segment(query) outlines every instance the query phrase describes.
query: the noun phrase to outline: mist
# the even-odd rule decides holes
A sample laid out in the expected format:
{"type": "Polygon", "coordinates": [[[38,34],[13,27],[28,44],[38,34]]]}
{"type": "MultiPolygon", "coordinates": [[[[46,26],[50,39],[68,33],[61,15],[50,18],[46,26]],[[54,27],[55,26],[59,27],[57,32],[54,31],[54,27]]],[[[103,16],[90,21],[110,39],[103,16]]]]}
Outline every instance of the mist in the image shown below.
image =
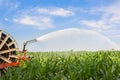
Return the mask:
{"type": "Polygon", "coordinates": [[[110,50],[113,49],[118,50],[119,48],[119,46],[115,43],[109,39],[107,37],[100,34],[94,31],[88,30],[83,30],[75,28],[68,28],[70,29],[66,29],[53,32],[49,33],[39,37],[40,38],[36,38],[37,42],[29,45],[26,47],[28,47],[28,51],[36,51],[34,52],[43,51],[68,51],[70,50],[79,51],[83,50],[88,51],[106,50],[110,50]]]}

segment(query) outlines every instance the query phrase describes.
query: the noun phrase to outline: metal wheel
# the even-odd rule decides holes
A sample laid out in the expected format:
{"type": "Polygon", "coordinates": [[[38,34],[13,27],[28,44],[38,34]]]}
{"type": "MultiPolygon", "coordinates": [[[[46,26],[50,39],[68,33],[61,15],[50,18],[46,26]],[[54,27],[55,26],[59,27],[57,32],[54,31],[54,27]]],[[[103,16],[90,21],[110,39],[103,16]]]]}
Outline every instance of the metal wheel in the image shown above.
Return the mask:
{"type": "MultiPolygon", "coordinates": [[[[0,31],[0,64],[2,64],[14,62],[16,61],[16,58],[11,56],[15,56],[17,51],[18,51],[17,44],[15,40],[10,36],[11,35],[1,30],[0,31]]],[[[0,75],[5,74],[3,73],[7,70],[5,69],[0,69],[0,75]]]]}

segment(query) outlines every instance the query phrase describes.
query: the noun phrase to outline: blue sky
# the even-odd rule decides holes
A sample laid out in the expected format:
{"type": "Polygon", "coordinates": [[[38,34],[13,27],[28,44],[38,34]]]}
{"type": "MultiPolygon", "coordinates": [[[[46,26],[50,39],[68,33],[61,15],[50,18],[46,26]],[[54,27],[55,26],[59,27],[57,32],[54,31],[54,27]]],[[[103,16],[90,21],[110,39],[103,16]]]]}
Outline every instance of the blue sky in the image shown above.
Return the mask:
{"type": "Polygon", "coordinates": [[[120,5],[120,1],[118,0],[0,0],[0,29],[5,31],[11,34],[17,41],[20,47],[24,41],[32,39],[38,37],[47,33],[63,29],[70,28],[76,28],[80,29],[93,30],[108,37],[109,38],[119,45],[120,45],[120,8],[119,10],[120,5]]]}

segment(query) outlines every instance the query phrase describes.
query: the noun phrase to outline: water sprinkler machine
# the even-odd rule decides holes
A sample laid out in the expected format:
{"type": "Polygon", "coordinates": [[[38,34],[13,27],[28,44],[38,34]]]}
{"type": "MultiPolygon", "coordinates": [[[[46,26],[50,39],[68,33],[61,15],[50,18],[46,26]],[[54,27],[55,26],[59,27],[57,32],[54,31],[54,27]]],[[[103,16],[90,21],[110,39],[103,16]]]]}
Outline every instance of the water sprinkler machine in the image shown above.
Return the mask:
{"type": "Polygon", "coordinates": [[[23,47],[22,56],[20,56],[16,55],[21,53],[22,52],[18,50],[20,49],[18,48],[16,40],[9,34],[2,30],[0,30],[0,76],[4,74],[5,74],[6,71],[8,67],[20,66],[19,65],[21,60],[27,60],[28,61],[32,58],[30,56],[26,56],[26,45],[37,41],[36,39],[31,40],[24,42],[23,47]]]}

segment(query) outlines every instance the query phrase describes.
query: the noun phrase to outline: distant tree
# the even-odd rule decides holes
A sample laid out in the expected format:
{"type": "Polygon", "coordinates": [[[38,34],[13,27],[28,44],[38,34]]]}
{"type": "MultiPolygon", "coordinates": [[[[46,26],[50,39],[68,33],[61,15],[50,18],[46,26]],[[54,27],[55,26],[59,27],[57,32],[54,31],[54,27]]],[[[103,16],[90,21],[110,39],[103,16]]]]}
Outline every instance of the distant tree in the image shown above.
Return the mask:
{"type": "Polygon", "coordinates": [[[115,51],[115,49],[113,48],[110,50],[115,51]]]}
{"type": "Polygon", "coordinates": [[[71,49],[70,52],[73,52],[75,50],[71,49]]]}

